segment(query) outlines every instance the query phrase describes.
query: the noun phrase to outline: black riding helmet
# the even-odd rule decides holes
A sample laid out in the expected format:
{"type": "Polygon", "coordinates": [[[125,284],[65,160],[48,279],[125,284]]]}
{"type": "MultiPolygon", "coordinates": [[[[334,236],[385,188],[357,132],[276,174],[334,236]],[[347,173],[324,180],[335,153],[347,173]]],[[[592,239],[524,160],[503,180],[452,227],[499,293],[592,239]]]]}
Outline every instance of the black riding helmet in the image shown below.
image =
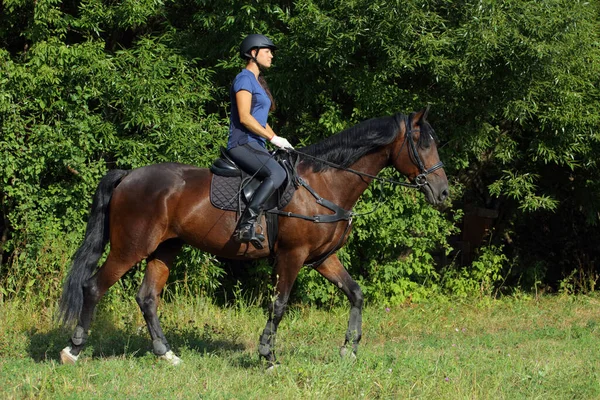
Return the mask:
{"type": "Polygon", "coordinates": [[[245,59],[253,58],[249,52],[254,48],[269,48],[272,50],[276,50],[277,48],[271,40],[265,36],[260,34],[251,34],[246,37],[242,42],[240,46],[240,56],[245,59]]]}

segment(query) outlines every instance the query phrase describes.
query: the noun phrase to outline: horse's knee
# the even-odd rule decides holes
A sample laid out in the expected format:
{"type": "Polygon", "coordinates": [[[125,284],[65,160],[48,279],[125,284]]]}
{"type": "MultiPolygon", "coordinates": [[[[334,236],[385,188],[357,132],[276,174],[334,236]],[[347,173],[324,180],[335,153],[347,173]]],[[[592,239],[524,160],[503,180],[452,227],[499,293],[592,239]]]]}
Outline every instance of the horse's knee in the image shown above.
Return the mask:
{"type": "Polygon", "coordinates": [[[140,289],[135,298],[138,305],[142,310],[146,305],[148,301],[149,296],[146,291],[142,288],[143,289],[140,289]]]}
{"type": "Polygon", "coordinates": [[[156,300],[154,296],[150,295],[142,295],[138,293],[138,295],[136,295],[136,301],[138,304],[141,310],[144,314],[148,314],[153,312],[156,308],[156,300]]]}
{"type": "Polygon", "coordinates": [[[143,309],[143,306],[144,298],[138,293],[135,298],[136,301],[140,309],[143,309]]]}

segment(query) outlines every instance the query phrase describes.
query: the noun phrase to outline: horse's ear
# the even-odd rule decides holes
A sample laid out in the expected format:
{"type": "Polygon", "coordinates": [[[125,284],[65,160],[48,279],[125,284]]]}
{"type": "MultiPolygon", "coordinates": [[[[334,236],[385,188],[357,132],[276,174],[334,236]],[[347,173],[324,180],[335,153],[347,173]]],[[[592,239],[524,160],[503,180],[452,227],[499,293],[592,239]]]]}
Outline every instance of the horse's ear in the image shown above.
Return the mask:
{"type": "Polygon", "coordinates": [[[419,124],[419,122],[426,121],[427,115],[429,111],[430,107],[428,104],[426,108],[412,114],[413,119],[412,120],[413,125],[419,124]]]}
{"type": "Polygon", "coordinates": [[[430,105],[428,104],[423,113],[422,120],[425,121],[426,121],[427,117],[430,107],[430,105]]]}

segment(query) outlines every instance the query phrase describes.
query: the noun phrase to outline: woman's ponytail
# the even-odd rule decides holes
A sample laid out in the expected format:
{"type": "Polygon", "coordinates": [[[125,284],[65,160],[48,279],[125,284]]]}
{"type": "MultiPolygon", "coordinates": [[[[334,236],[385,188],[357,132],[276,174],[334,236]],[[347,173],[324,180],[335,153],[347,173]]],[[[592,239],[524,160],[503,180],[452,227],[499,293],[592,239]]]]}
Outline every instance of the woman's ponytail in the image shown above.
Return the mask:
{"type": "Polygon", "coordinates": [[[275,102],[267,83],[261,73],[258,78],[258,81],[267,94],[271,102],[270,111],[274,111],[276,108],[275,102]]]}

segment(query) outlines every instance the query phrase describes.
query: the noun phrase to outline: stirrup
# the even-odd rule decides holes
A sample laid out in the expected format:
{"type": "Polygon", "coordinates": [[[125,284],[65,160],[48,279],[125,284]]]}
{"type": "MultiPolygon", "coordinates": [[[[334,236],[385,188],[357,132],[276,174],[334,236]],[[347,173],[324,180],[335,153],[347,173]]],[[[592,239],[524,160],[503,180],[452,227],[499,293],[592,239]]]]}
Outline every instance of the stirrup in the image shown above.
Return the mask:
{"type": "Polygon", "coordinates": [[[262,243],[266,240],[264,234],[256,233],[255,223],[252,223],[237,229],[234,233],[234,240],[239,243],[251,243],[255,248],[259,249],[263,249],[264,247],[262,243]]]}

